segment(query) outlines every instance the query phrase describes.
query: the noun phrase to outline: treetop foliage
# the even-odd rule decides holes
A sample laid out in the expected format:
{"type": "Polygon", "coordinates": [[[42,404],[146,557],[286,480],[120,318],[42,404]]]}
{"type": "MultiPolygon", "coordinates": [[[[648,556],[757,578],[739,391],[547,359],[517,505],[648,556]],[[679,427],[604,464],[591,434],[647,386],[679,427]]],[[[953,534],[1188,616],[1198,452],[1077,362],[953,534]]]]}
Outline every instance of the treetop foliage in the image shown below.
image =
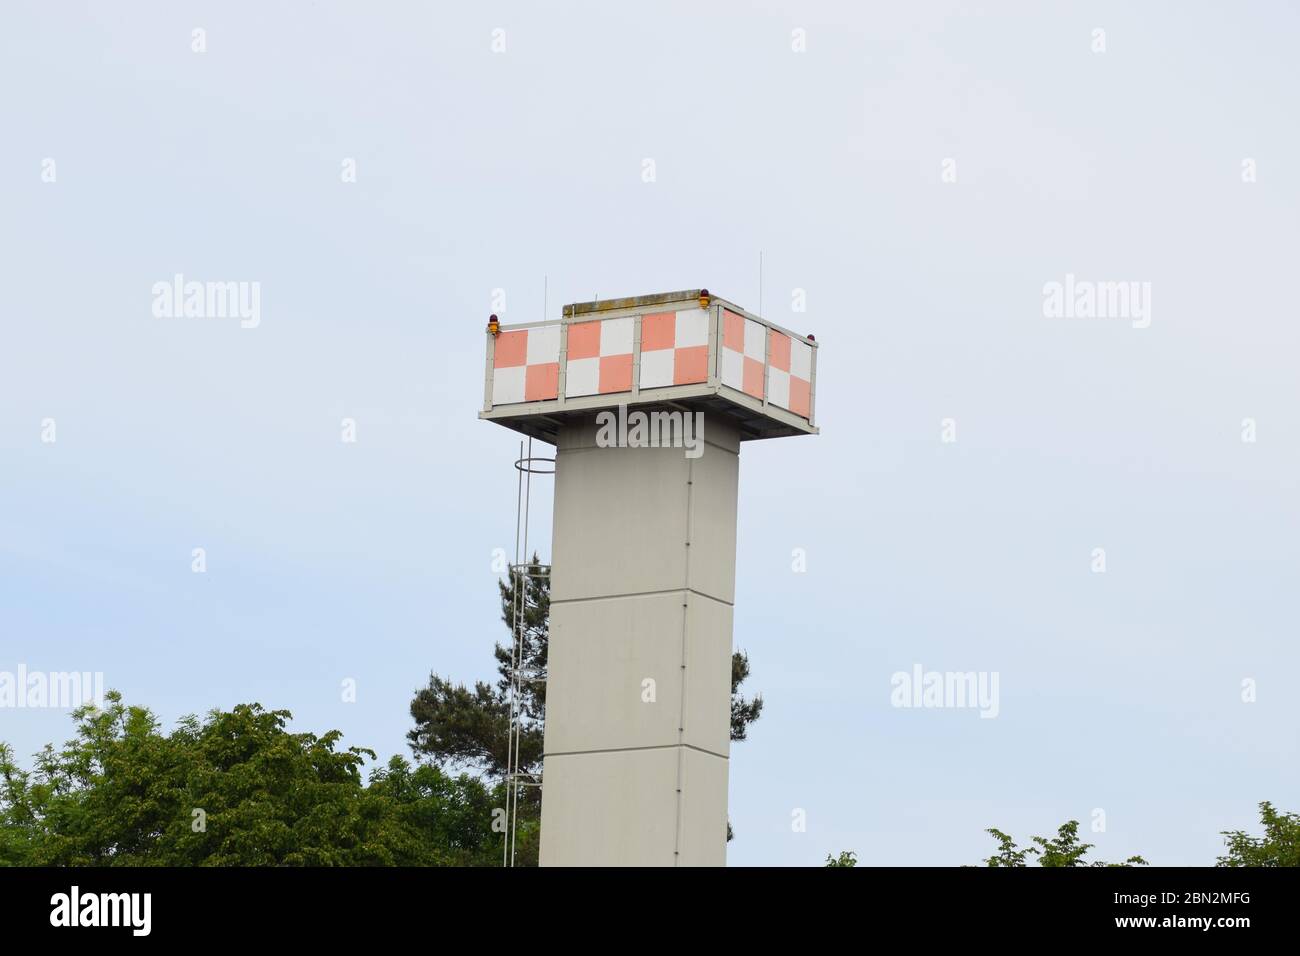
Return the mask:
{"type": "Polygon", "coordinates": [[[103,711],[85,706],[73,712],[77,735],[58,750],[47,744],[30,773],[19,768],[8,745],[0,745],[0,864],[43,866],[463,865],[496,860],[500,841],[491,839],[492,807],[499,803],[481,782],[465,776],[454,778],[431,766],[413,767],[398,756],[362,780],[361,767],[374,751],[340,745],[341,733],[290,733],[286,728],[291,713],[250,704],[182,719],[171,733],[163,733],[156,718],[145,708],[124,705],[118,692],[108,693],[103,711]]]}

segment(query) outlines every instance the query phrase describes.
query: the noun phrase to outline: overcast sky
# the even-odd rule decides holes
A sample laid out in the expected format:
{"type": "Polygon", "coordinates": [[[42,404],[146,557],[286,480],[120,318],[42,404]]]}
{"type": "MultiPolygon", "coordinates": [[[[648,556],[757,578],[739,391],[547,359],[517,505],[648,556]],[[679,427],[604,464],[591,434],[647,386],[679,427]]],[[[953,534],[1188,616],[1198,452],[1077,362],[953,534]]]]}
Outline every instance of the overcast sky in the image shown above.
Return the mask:
{"type": "MultiPolygon", "coordinates": [[[[293,711],[297,730],[342,729],[347,743],[404,753],[410,697],[432,670],[465,681],[490,677],[500,626],[492,549],[513,549],[516,434],[475,418],[483,397],[483,321],[504,289],[503,322],[535,321],[567,302],[703,286],[744,305],[762,313],[819,341],[818,436],[747,443],[742,450],[735,635],[768,706],[731,760],[729,863],[812,865],[845,848],[867,864],[970,864],[993,849],[987,826],[1027,839],[1075,818],[1105,860],[1140,853],[1155,864],[1212,864],[1224,829],[1252,827],[1261,799],[1299,811],[1300,394],[1295,276],[1300,234],[1300,11],[1281,3],[642,3],[9,3],[0,28],[0,317],[0,670],[93,671],[165,721],[250,700],[293,711]],[[152,287],[175,276],[260,283],[259,322],[155,316],[152,287]],[[999,710],[891,707],[891,675],[914,669],[998,674],[999,710]],[[1044,286],[1067,278],[1148,288],[1147,314],[1073,320],[1046,316],[1044,286]],[[357,442],[341,441],[341,419],[355,419],[357,442]]],[[[72,732],[66,710],[1,710],[0,734],[23,758],[72,732]]],[[[547,550],[549,508],[534,508],[534,535],[547,550]]]]}

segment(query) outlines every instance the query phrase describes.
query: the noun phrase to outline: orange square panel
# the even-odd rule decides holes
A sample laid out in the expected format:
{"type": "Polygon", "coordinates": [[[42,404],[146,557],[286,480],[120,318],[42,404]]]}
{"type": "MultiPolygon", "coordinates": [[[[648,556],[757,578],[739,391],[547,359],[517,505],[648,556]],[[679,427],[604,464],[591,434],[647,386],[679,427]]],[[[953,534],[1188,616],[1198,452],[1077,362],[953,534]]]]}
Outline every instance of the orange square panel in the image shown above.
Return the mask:
{"type": "Polygon", "coordinates": [[[494,351],[494,368],[518,367],[526,364],[528,330],[502,332],[496,339],[494,351]]]}
{"type": "Polygon", "coordinates": [[[599,355],[601,331],[601,322],[597,321],[570,324],[568,332],[568,356],[570,360],[594,357],[599,355]]]}
{"type": "Polygon", "coordinates": [[[674,361],[674,385],[701,383],[706,381],[708,376],[708,345],[675,349],[674,361]]]}
{"type": "Polygon", "coordinates": [[[647,351],[673,348],[675,344],[676,332],[676,312],[667,312],[645,315],[642,320],[642,328],[641,345],[642,351],[647,351]]]}
{"type": "Polygon", "coordinates": [[[724,328],[723,333],[724,347],[743,353],[744,349],[744,317],[724,309],[723,315],[724,319],[724,328]]]}
{"type": "Polygon", "coordinates": [[[559,367],[558,363],[544,363],[527,366],[525,377],[525,401],[532,401],[554,399],[558,397],[558,381],[559,367]]]}
{"type": "Polygon", "coordinates": [[[632,386],[633,355],[629,354],[601,357],[599,361],[599,378],[598,387],[600,393],[608,393],[630,391],[632,386]]]}
{"type": "Polygon", "coordinates": [[[769,329],[769,361],[772,367],[786,372],[790,372],[791,346],[791,339],[785,334],[769,329]]]}
{"type": "Polygon", "coordinates": [[[753,397],[762,399],[764,394],[763,375],[764,366],[762,362],[746,357],[744,361],[743,374],[743,391],[753,397]]]}
{"type": "Polygon", "coordinates": [[[810,413],[810,382],[792,376],[789,383],[790,411],[807,418],[810,413]]]}

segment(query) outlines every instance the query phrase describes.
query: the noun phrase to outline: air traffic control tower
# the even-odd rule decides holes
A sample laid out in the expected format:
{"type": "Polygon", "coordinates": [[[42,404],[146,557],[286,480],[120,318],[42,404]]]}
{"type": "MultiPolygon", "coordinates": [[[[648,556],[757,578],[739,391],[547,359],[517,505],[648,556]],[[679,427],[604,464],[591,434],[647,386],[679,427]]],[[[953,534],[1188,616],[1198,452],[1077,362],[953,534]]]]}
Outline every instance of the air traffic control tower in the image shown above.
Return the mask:
{"type": "Polygon", "coordinates": [[[725,865],[726,849],[731,670],[739,452],[744,441],[817,433],[814,416],[817,344],[703,290],[686,291],[565,305],[560,320],[505,326],[489,323],[483,418],[556,446],[540,861],[542,865],[725,865]]]}

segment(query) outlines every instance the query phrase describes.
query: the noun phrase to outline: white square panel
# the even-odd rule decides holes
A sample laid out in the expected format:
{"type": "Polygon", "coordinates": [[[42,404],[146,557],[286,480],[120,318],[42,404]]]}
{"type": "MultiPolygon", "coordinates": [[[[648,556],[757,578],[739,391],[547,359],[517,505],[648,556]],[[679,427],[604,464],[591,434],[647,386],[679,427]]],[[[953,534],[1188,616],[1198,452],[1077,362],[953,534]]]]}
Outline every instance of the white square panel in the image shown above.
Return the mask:
{"type": "Polygon", "coordinates": [[[606,356],[630,354],[633,350],[634,317],[629,316],[620,318],[602,320],[600,336],[600,356],[606,356]]]}
{"type": "Polygon", "coordinates": [[[766,327],[759,323],[752,320],[746,319],[744,323],[744,353],[746,357],[762,362],[765,362],[766,327]]]}
{"type": "Polygon", "coordinates": [[[720,377],[723,384],[738,389],[743,389],[744,357],[742,353],[729,349],[724,348],[721,352],[721,366],[720,377]]]}
{"type": "Polygon", "coordinates": [[[682,348],[708,345],[709,319],[709,311],[702,309],[676,311],[675,334],[675,348],[682,348]]]}
{"type": "Polygon", "coordinates": [[[526,364],[531,365],[553,363],[558,363],[561,325],[541,326],[528,329],[526,364]]]}
{"type": "Polygon", "coordinates": [[[669,386],[673,384],[675,353],[673,349],[660,349],[649,351],[642,351],[640,365],[640,378],[639,387],[643,389],[669,386]]]}
{"type": "Polygon", "coordinates": [[[567,362],[565,390],[566,397],[576,397],[597,394],[599,389],[599,365],[600,359],[596,357],[579,359],[572,359],[567,362]]]}
{"type": "Polygon", "coordinates": [[[811,380],[812,347],[791,338],[791,351],[790,374],[807,381],[811,380]]]}
{"type": "Polygon", "coordinates": [[[493,380],[492,401],[494,405],[518,403],[524,401],[526,366],[507,367],[494,369],[493,380]]]}
{"type": "Polygon", "coordinates": [[[768,382],[768,402],[789,409],[790,374],[774,367],[770,367],[768,382]]]}

